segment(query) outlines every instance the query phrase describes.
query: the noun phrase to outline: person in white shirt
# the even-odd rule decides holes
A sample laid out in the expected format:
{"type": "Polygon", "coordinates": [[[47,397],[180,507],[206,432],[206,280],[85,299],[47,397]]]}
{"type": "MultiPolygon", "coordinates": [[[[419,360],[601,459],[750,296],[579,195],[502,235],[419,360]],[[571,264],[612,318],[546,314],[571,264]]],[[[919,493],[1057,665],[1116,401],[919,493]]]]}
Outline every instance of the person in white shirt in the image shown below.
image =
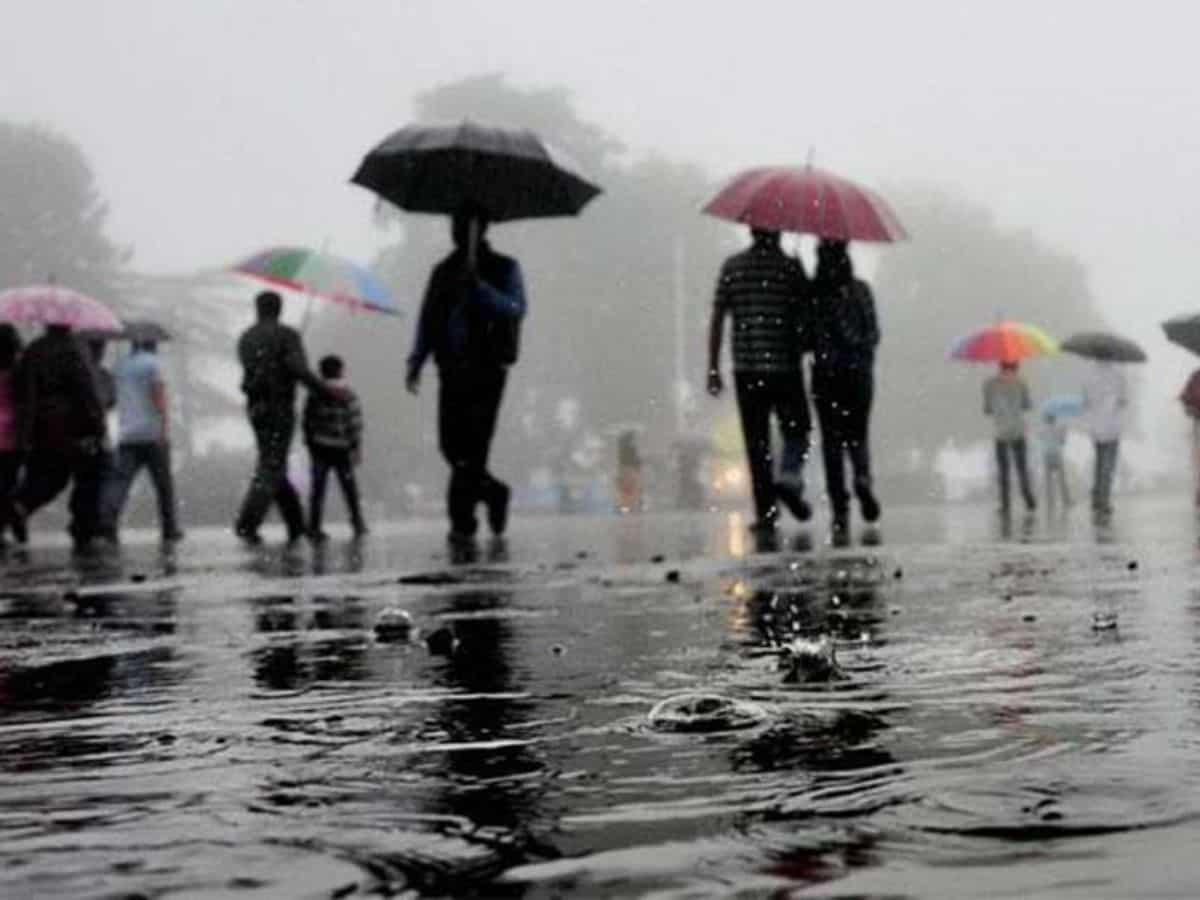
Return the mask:
{"type": "Polygon", "coordinates": [[[1092,496],[1093,511],[1100,514],[1112,513],[1111,492],[1117,464],[1119,444],[1127,400],[1126,378],[1113,363],[1101,361],[1096,363],[1093,373],[1083,387],[1084,414],[1095,448],[1095,457],[1092,496]]]}
{"type": "Polygon", "coordinates": [[[102,497],[102,518],[106,537],[117,541],[120,517],[132,483],[142,467],[148,470],[157,494],[161,535],[164,544],[172,544],[182,539],[183,533],[179,526],[170,452],[168,403],[163,375],[155,341],[134,341],[130,354],[118,361],[113,373],[118,413],[120,437],[115,462],[106,481],[102,497]]]}

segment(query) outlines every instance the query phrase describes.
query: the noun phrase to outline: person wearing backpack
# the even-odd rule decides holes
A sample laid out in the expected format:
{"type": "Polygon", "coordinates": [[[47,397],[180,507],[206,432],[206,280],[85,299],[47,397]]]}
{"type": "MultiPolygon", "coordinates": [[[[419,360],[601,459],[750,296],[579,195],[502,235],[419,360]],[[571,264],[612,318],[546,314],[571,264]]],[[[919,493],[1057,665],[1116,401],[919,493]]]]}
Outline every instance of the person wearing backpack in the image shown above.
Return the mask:
{"type": "Polygon", "coordinates": [[[434,268],[425,293],[412,351],[408,359],[407,389],[415,395],[419,389],[421,369],[431,355],[438,367],[440,386],[438,406],[439,445],[451,470],[446,497],[451,529],[448,538],[452,545],[470,544],[477,530],[476,507],[485,504],[489,527],[497,538],[506,530],[511,490],[488,470],[488,457],[509,368],[518,357],[520,326],[528,307],[519,262],[493,250],[484,237],[488,221],[477,214],[461,213],[452,219],[452,238],[456,248],[434,268]]]}

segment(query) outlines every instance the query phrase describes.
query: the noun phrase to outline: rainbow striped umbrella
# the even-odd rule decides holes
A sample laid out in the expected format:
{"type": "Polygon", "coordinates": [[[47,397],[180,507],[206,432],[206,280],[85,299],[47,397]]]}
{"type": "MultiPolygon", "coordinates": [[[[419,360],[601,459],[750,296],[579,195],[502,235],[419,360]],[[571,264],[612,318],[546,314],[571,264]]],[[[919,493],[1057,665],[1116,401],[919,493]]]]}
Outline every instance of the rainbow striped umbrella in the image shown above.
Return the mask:
{"type": "Polygon", "coordinates": [[[1039,328],[1031,324],[1009,321],[1001,321],[961,337],[952,343],[950,353],[951,358],[974,362],[1013,362],[1033,356],[1057,353],[1059,348],[1056,341],[1039,328]]]}
{"type": "Polygon", "coordinates": [[[256,254],[232,267],[233,271],[279,286],[327,299],[356,311],[370,310],[396,315],[402,314],[396,301],[383,283],[369,270],[341,257],[301,247],[273,247],[256,254]]]}

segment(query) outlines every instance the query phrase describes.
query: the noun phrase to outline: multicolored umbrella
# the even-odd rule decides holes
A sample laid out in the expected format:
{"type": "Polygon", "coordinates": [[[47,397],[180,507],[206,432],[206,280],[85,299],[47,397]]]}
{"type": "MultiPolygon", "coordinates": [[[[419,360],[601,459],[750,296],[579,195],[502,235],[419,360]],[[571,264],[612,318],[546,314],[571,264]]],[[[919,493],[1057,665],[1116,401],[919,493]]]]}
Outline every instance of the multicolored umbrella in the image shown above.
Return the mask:
{"type": "Polygon", "coordinates": [[[882,242],[892,242],[905,239],[908,235],[899,220],[882,197],[852,181],[812,167],[776,167],[752,168],[734,177],[702,210],[709,215],[762,229],[811,234],[830,239],[882,242]]]}
{"type": "Polygon", "coordinates": [[[949,354],[952,358],[973,362],[1014,362],[1028,357],[1057,353],[1059,348],[1057,342],[1038,327],[1030,324],[1010,321],[1001,321],[961,337],[952,343],[949,354]]]}
{"type": "Polygon", "coordinates": [[[396,315],[403,313],[384,284],[369,270],[341,257],[301,247],[273,247],[254,255],[232,267],[233,271],[275,285],[327,299],[356,311],[370,310],[396,315]]]}
{"type": "Polygon", "coordinates": [[[63,325],[74,330],[91,329],[103,331],[118,331],[122,329],[122,324],[116,315],[106,305],[88,296],[68,288],[52,284],[41,284],[13,288],[0,292],[0,320],[21,324],[63,325]]]}

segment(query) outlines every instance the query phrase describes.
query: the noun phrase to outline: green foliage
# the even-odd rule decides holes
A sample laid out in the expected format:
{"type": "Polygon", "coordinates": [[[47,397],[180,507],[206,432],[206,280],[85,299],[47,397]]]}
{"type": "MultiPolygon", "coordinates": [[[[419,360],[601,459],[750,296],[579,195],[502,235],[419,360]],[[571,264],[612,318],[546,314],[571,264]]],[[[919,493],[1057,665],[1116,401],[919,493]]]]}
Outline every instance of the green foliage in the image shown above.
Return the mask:
{"type": "Polygon", "coordinates": [[[90,165],[81,149],[68,139],[42,127],[0,122],[0,198],[0,286],[7,287],[42,282],[53,276],[59,282],[111,303],[117,297],[111,281],[118,268],[128,259],[129,251],[111,242],[104,231],[108,208],[97,191],[90,165]]]}

